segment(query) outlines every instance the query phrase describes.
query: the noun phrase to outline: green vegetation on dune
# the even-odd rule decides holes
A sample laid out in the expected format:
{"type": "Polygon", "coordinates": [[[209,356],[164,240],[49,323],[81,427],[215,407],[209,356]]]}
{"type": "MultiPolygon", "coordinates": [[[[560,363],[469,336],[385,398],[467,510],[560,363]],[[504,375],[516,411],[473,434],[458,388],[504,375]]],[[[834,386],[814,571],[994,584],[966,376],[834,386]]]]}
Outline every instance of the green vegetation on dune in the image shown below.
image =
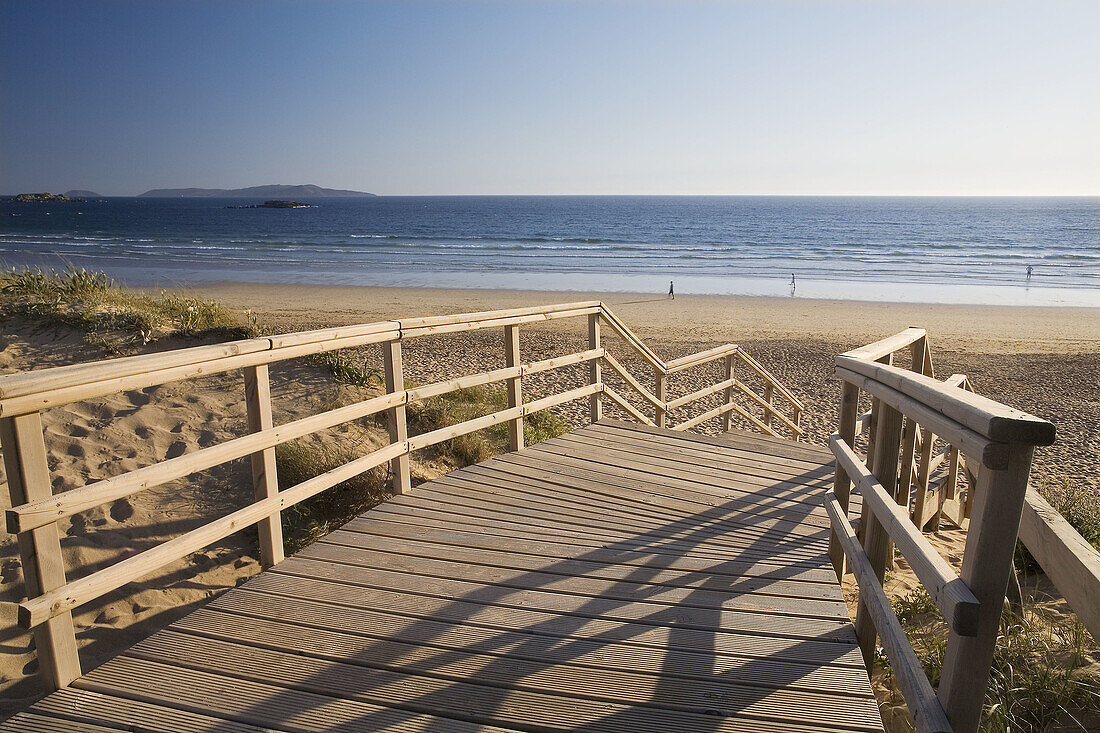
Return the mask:
{"type": "MultiPolygon", "coordinates": [[[[258,337],[270,333],[250,311],[239,313],[210,300],[164,292],[152,295],[124,288],[103,273],[70,268],[62,272],[38,269],[0,271],[0,317],[22,316],[38,324],[70,327],[83,334],[88,342],[115,354],[137,353],[163,339],[184,337],[206,342],[258,337]]],[[[385,465],[352,478],[284,512],[285,539],[288,552],[296,551],[387,497],[391,479],[385,465]]],[[[507,408],[505,390],[483,386],[463,389],[408,406],[411,433],[428,432],[507,408]]],[[[290,487],[348,462],[373,449],[357,444],[329,444],[302,439],[276,447],[279,485],[290,487]]],[[[425,451],[426,455],[454,469],[474,464],[507,450],[507,425],[502,424],[451,439],[425,451]]],[[[327,370],[336,382],[362,387],[380,387],[383,371],[352,350],[317,353],[305,358],[327,370]]],[[[524,419],[525,442],[530,445],[567,431],[565,421],[547,410],[524,419]]]]}

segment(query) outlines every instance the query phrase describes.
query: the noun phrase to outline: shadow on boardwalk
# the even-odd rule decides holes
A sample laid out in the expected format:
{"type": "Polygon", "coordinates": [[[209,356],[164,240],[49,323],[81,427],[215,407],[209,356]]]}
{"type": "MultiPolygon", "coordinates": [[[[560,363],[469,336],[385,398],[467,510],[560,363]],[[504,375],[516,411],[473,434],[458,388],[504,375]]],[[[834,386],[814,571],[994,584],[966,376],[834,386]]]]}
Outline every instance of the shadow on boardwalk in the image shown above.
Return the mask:
{"type": "Polygon", "coordinates": [[[822,463],[771,481],[739,484],[736,460],[720,461],[716,446],[706,443],[698,454],[715,453],[713,465],[697,462],[699,474],[729,474],[723,481],[693,474],[689,457],[668,461],[667,477],[653,466],[631,466],[625,444],[591,448],[592,459],[568,455],[585,435],[598,442],[608,436],[586,430],[449,475],[394,499],[146,641],[76,684],[81,687],[228,718],[224,724],[212,720],[201,730],[240,733],[244,722],[280,730],[376,730],[458,731],[473,730],[686,731],[882,729],[827,558],[825,526],[809,522],[831,469],[822,463]],[[170,696],[119,681],[127,674],[148,673],[151,663],[171,665],[177,686],[170,696]],[[226,701],[203,701],[219,690],[226,701]]]}

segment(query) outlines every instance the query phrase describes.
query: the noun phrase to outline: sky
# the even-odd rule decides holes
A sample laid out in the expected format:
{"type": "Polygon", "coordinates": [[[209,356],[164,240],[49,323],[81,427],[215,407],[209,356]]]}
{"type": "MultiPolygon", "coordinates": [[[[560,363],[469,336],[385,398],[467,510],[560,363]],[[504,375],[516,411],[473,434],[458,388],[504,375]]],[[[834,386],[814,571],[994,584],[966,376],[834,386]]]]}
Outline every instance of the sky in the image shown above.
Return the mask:
{"type": "Polygon", "coordinates": [[[0,0],[0,192],[90,190],[106,195],[133,195],[154,187],[239,187],[271,183],[307,183],[393,195],[527,194],[1100,195],[1100,2],[816,1],[523,2],[162,1],[148,2],[0,0]]]}

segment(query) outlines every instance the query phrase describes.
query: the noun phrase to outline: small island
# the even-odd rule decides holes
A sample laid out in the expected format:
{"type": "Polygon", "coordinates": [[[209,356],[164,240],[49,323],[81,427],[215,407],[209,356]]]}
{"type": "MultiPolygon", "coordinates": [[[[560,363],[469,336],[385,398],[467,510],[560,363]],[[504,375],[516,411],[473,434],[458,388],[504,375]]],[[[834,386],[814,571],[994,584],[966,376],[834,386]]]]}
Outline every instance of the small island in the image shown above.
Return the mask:
{"type": "Polygon", "coordinates": [[[308,208],[312,205],[300,202],[281,200],[268,200],[261,204],[241,205],[230,205],[226,208],[235,209],[275,208],[279,209],[296,208],[308,208]]]}
{"type": "Polygon", "coordinates": [[[22,202],[83,202],[87,199],[79,198],[74,198],[61,194],[55,194],[47,192],[41,192],[39,193],[23,193],[19,194],[15,197],[17,201],[22,202]]]}

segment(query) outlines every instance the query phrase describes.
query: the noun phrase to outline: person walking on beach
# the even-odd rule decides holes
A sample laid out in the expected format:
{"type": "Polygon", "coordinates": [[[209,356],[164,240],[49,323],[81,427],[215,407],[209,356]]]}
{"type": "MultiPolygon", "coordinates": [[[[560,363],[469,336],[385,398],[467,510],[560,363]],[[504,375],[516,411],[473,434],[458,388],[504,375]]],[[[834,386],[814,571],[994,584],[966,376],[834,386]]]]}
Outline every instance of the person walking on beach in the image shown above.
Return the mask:
{"type": "Polygon", "coordinates": [[[668,294],[668,298],[675,300],[673,281],[670,280],[670,284],[668,294]]]}
{"type": "Polygon", "coordinates": [[[1029,282],[1030,281],[1033,271],[1033,266],[1029,265],[1028,265],[1026,269],[1026,278],[1029,282]]]}

